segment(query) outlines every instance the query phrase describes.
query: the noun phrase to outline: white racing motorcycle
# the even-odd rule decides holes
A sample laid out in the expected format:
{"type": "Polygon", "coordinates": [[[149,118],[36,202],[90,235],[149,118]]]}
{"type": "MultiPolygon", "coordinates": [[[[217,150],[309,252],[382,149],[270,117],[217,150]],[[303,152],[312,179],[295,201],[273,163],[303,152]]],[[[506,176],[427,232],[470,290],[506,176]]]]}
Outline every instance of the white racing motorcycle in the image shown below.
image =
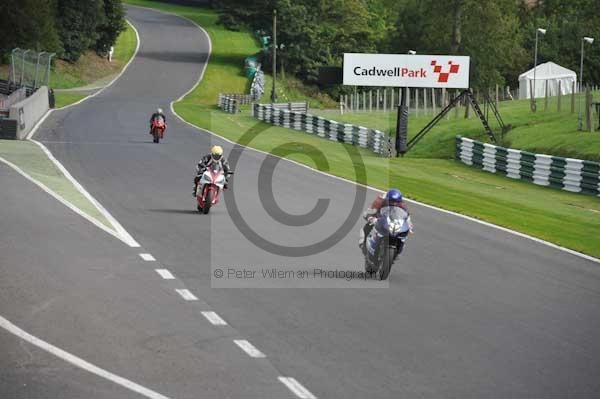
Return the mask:
{"type": "MultiPolygon", "coordinates": [[[[203,173],[196,188],[197,210],[205,214],[208,214],[212,206],[218,203],[220,193],[224,188],[226,181],[226,176],[219,162],[213,162],[203,173]]],[[[229,170],[228,175],[234,174],[229,170]]]]}
{"type": "Polygon", "coordinates": [[[402,251],[404,244],[411,229],[408,212],[398,207],[382,207],[376,222],[372,229],[365,240],[365,272],[372,274],[376,273],[380,280],[384,280],[388,278],[393,263],[400,252],[402,251]]]}

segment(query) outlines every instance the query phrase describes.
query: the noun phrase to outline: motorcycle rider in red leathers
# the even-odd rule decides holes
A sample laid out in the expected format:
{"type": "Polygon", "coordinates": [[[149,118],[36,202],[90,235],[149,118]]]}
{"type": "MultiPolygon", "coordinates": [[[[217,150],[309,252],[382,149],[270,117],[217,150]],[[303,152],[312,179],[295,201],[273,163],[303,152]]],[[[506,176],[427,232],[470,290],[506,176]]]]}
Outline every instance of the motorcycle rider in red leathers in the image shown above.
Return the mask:
{"type": "Polygon", "coordinates": [[[157,108],[157,110],[152,114],[149,122],[150,124],[150,134],[152,134],[152,125],[155,119],[160,118],[163,120],[165,126],[164,130],[166,131],[167,125],[166,121],[166,117],[164,114],[162,109],[161,108],[157,108]]]}

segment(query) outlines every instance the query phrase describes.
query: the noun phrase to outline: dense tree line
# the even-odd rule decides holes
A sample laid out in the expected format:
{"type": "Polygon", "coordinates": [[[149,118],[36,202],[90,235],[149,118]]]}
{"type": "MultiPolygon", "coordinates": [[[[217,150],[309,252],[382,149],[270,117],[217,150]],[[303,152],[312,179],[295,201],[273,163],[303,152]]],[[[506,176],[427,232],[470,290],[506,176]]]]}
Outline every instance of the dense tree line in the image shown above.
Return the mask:
{"type": "Polygon", "coordinates": [[[278,54],[287,70],[306,82],[316,82],[318,67],[322,65],[341,65],[343,52],[377,52],[406,53],[409,49],[424,54],[454,54],[471,56],[473,73],[472,82],[474,87],[488,87],[498,84],[515,86],[520,73],[533,66],[533,50],[536,27],[548,28],[547,35],[540,40],[538,62],[552,61],[579,72],[581,37],[586,36],[596,37],[597,43],[587,47],[584,73],[586,81],[600,82],[600,7],[597,0],[548,0],[532,2],[509,0],[363,0],[256,0],[249,2],[242,0],[221,0],[212,2],[222,12],[221,22],[231,29],[246,27],[271,33],[273,8],[278,11],[278,41],[286,46],[278,54]]]}
{"type": "Polygon", "coordinates": [[[78,60],[82,53],[89,49],[95,50],[101,54],[107,51],[115,42],[118,36],[125,28],[124,10],[121,0],[9,0],[0,2],[0,56],[6,56],[12,49],[17,47],[57,53],[58,57],[73,62],[78,60]]]}

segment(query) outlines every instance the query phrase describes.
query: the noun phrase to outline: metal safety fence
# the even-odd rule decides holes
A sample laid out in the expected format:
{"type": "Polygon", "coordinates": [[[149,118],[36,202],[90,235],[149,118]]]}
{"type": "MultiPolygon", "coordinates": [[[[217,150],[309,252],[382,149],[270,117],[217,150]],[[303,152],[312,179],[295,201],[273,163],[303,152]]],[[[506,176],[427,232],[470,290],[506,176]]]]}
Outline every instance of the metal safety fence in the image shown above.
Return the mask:
{"type": "Polygon", "coordinates": [[[320,137],[369,149],[382,156],[391,157],[393,147],[390,138],[383,132],[378,130],[350,124],[346,124],[301,112],[296,112],[284,109],[275,108],[268,104],[253,104],[253,116],[260,120],[274,125],[306,132],[307,133],[315,134],[320,137]]]}
{"type": "Polygon", "coordinates": [[[46,52],[38,52],[31,50],[27,50],[16,48],[11,51],[11,56],[9,78],[9,83],[24,87],[37,88],[44,86],[49,86],[50,78],[50,71],[52,59],[55,54],[46,52]]]}
{"type": "Polygon", "coordinates": [[[235,93],[230,93],[226,94],[220,93],[218,101],[218,106],[226,112],[231,113],[235,113],[240,112],[240,106],[250,104],[253,102],[253,97],[250,95],[235,93]]]}
{"type": "Polygon", "coordinates": [[[457,135],[455,153],[456,159],[489,172],[500,174],[515,179],[525,180],[538,185],[549,186],[572,192],[580,192],[600,196],[600,163],[590,161],[539,154],[501,147],[468,139],[457,135]]]}
{"type": "Polygon", "coordinates": [[[285,110],[302,113],[307,113],[309,108],[308,103],[309,102],[288,102],[284,103],[270,103],[269,105],[277,109],[285,110]]]}

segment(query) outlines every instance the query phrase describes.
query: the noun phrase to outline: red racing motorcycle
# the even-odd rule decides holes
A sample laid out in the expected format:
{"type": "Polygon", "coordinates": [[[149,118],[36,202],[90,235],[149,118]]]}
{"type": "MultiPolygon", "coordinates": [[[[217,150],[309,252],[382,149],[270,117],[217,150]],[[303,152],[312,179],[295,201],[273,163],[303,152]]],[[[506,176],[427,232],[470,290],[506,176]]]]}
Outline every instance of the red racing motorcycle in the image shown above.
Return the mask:
{"type": "MultiPolygon", "coordinates": [[[[197,209],[204,214],[209,214],[210,208],[218,203],[220,191],[224,190],[226,182],[226,176],[224,170],[219,162],[214,162],[204,171],[199,181],[196,189],[197,209]]],[[[230,170],[227,174],[230,175],[234,173],[230,170]]]]}
{"type": "Polygon", "coordinates": [[[165,130],[166,130],[166,125],[163,119],[161,118],[156,118],[152,121],[151,128],[151,133],[153,137],[153,142],[155,143],[159,143],[160,139],[163,139],[165,130]]]}

